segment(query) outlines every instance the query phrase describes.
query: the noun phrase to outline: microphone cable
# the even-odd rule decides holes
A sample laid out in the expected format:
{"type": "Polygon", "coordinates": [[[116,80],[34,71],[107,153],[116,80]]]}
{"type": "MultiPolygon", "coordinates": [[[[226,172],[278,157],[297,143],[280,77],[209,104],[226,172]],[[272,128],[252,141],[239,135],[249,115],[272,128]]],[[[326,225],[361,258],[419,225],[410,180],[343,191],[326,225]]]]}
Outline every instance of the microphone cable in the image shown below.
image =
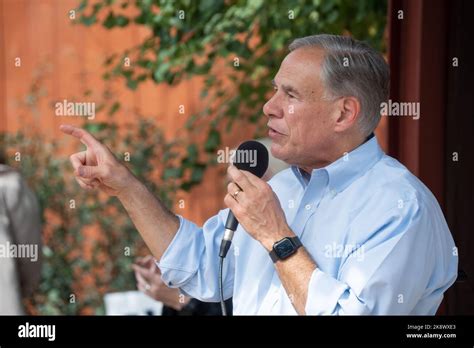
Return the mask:
{"type": "Polygon", "coordinates": [[[228,218],[226,222],[226,228],[223,239],[221,241],[219,256],[220,260],[219,265],[219,283],[220,301],[222,313],[223,316],[227,316],[227,313],[225,305],[223,290],[223,264],[226,256],[229,250],[231,245],[234,232],[238,223],[233,214],[229,214],[228,218]]]}
{"type": "Polygon", "coordinates": [[[222,314],[223,316],[227,316],[227,312],[224,299],[223,288],[223,264],[225,256],[223,257],[220,256],[219,269],[219,284],[220,298],[220,302],[222,314]]]}

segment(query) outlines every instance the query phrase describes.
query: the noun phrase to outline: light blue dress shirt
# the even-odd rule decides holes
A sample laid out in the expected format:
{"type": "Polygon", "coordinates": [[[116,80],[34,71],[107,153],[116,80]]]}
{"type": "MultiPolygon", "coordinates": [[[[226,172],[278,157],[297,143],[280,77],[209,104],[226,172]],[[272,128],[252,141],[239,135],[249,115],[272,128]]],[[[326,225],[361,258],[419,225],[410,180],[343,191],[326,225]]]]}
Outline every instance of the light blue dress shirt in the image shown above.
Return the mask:
{"type": "MultiPolygon", "coordinates": [[[[326,167],[313,170],[310,176],[303,176],[298,168],[292,167],[277,174],[269,182],[279,199],[289,225],[301,241],[317,265],[308,284],[308,294],[305,310],[309,315],[330,314],[379,314],[434,315],[442,300],[444,291],[456,280],[458,262],[457,249],[438,203],[426,186],[397,161],[383,153],[374,135],[363,144],[326,167]]],[[[218,271],[219,258],[218,254],[228,210],[224,209],[200,227],[178,215],[181,224],[173,240],[157,264],[161,271],[164,282],[172,287],[179,287],[183,293],[203,301],[219,302],[218,271]]],[[[224,266],[224,298],[233,297],[234,314],[297,314],[291,302],[293,295],[286,293],[268,253],[260,243],[251,237],[239,225],[224,266]]]]}

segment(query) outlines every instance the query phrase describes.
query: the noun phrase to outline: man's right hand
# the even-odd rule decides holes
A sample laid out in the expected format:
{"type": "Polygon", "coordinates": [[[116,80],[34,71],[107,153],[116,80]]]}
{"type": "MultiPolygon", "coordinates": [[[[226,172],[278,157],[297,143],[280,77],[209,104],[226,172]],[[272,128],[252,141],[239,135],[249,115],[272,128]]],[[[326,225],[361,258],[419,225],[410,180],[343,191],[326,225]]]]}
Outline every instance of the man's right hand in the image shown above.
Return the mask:
{"type": "Polygon", "coordinates": [[[80,140],[86,146],[86,150],[72,155],[70,159],[74,168],[76,179],[81,187],[88,190],[98,188],[107,194],[117,196],[128,213],[155,258],[160,259],[166,249],[173,239],[180,225],[178,217],[166,208],[164,204],[158,199],[122,164],[121,165],[107,147],[103,145],[89,133],[83,129],[68,125],[62,125],[60,128],[62,132],[73,136],[80,140]]]}
{"type": "Polygon", "coordinates": [[[86,150],[74,154],[70,156],[70,160],[74,168],[75,178],[81,187],[87,190],[92,190],[97,188],[109,195],[115,196],[119,196],[125,193],[137,180],[128,169],[128,168],[119,162],[107,147],[102,144],[89,133],[83,129],[69,125],[61,125],[60,130],[66,134],[71,135],[79,140],[86,146],[86,150]]]}

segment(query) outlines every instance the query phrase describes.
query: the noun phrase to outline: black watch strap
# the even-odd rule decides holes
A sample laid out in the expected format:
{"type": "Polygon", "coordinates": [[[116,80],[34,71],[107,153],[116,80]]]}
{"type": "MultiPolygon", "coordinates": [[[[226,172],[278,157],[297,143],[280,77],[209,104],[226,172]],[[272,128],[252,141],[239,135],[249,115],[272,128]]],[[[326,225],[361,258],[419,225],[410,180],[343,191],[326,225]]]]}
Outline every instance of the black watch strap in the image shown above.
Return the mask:
{"type": "MultiPolygon", "coordinates": [[[[295,253],[301,246],[303,246],[298,236],[294,236],[296,237],[285,237],[287,238],[291,241],[294,247],[294,251],[292,254],[288,255],[288,257],[295,253]]],[[[276,252],[275,249],[272,249],[269,253],[269,254],[271,258],[274,263],[281,259],[280,258],[276,252]]]]}

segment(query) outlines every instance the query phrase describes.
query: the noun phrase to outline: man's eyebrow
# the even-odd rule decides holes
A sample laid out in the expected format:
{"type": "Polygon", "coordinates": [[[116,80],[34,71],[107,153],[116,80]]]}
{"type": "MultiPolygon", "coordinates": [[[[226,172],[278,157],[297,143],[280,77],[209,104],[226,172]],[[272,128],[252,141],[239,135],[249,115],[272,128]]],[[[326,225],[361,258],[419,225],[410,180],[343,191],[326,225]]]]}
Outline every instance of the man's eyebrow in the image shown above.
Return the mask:
{"type": "MultiPolygon", "coordinates": [[[[281,87],[284,91],[288,93],[289,92],[294,94],[298,96],[302,96],[301,95],[296,88],[293,87],[289,85],[282,85],[281,87]]],[[[277,85],[274,79],[273,78],[271,82],[273,87],[277,87],[277,85]]]]}

